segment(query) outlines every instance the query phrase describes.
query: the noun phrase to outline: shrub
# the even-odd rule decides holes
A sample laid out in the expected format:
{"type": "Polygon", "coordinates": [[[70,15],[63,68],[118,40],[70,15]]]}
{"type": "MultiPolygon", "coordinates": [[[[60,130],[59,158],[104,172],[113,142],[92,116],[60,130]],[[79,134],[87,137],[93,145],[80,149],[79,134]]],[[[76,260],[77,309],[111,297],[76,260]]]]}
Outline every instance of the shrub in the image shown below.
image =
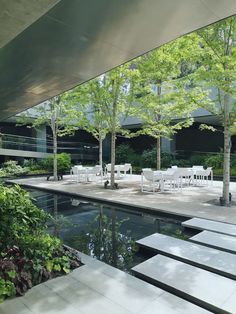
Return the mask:
{"type": "Polygon", "coordinates": [[[234,154],[235,155],[231,155],[231,166],[236,168],[236,155],[234,154]]]}
{"type": "Polygon", "coordinates": [[[161,153],[161,167],[164,168],[168,168],[172,165],[174,165],[175,161],[175,160],[172,154],[166,153],[162,152],[164,153],[161,153]]]}
{"type": "Polygon", "coordinates": [[[24,160],[24,167],[28,168],[31,172],[32,171],[42,170],[42,161],[38,161],[32,158],[30,159],[28,159],[24,160]]]}
{"type": "Polygon", "coordinates": [[[52,217],[48,214],[34,205],[28,193],[18,186],[7,187],[0,184],[0,301],[9,296],[16,294],[20,295],[24,294],[27,289],[31,288],[33,284],[37,284],[52,277],[57,276],[64,273],[68,273],[71,269],[79,266],[78,260],[62,247],[61,240],[46,233],[47,223],[52,217]]]}
{"type": "Polygon", "coordinates": [[[138,155],[128,144],[120,144],[116,149],[116,163],[118,164],[127,163],[131,163],[133,167],[134,166],[140,166],[141,157],[139,153],[138,155]]]}
{"type": "MultiPolygon", "coordinates": [[[[62,153],[57,155],[57,169],[58,173],[62,173],[62,174],[70,170],[71,166],[71,158],[70,154],[64,153],[62,153]]],[[[43,168],[47,171],[51,173],[53,172],[53,157],[52,155],[48,157],[43,161],[43,168]]]]}
{"type": "Polygon", "coordinates": [[[141,164],[143,168],[156,168],[156,149],[152,149],[150,150],[144,150],[141,157],[141,164]]]}
{"type": "Polygon", "coordinates": [[[32,202],[28,193],[24,190],[18,186],[7,187],[3,185],[0,185],[0,250],[3,250],[10,246],[19,244],[19,239],[24,238],[27,234],[38,235],[39,231],[41,232],[46,229],[46,223],[50,217],[47,213],[35,206],[32,202]]]}
{"type": "Polygon", "coordinates": [[[208,158],[210,156],[203,154],[195,154],[191,156],[190,159],[190,164],[191,166],[196,165],[205,165],[205,161],[207,157],[208,158]]]}
{"type": "Polygon", "coordinates": [[[118,146],[117,145],[116,152],[116,161],[119,165],[121,163],[125,163],[129,162],[126,160],[130,160],[133,156],[135,153],[133,149],[127,144],[122,144],[118,146]]]}
{"type": "Polygon", "coordinates": [[[182,159],[176,159],[178,160],[173,160],[173,165],[175,165],[179,167],[188,167],[192,166],[191,162],[190,160],[182,159]]]}
{"type": "Polygon", "coordinates": [[[24,168],[19,165],[18,165],[17,161],[9,160],[3,164],[3,168],[1,169],[0,176],[18,176],[23,175],[29,172],[29,169],[26,167],[24,168]]]}
{"type": "Polygon", "coordinates": [[[207,167],[211,167],[216,169],[217,168],[223,168],[223,161],[224,159],[223,154],[215,154],[217,155],[208,156],[205,160],[204,166],[207,167]]]}
{"type": "Polygon", "coordinates": [[[11,281],[7,280],[5,280],[0,277],[0,303],[7,297],[14,296],[16,292],[15,285],[11,281]]]}
{"type": "MultiPolygon", "coordinates": [[[[156,168],[157,158],[156,152],[156,148],[154,148],[150,150],[145,150],[142,155],[141,160],[142,167],[144,168],[148,167],[149,168],[156,168]]],[[[176,162],[173,155],[168,153],[162,152],[161,155],[161,168],[167,168],[174,164],[176,164],[176,162]]]]}

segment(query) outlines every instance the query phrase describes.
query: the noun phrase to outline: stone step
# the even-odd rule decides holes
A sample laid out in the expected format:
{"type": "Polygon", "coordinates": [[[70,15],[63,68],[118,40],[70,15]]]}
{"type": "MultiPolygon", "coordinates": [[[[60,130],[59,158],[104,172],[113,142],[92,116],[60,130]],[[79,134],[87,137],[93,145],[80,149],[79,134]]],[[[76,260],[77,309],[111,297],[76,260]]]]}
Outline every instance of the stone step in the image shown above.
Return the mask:
{"type": "Polygon", "coordinates": [[[220,222],[215,221],[206,219],[198,218],[193,218],[182,223],[182,226],[189,228],[200,230],[206,230],[215,232],[228,235],[235,236],[236,238],[236,225],[220,222]]]}
{"type": "Polygon", "coordinates": [[[236,314],[236,283],[233,279],[226,278],[199,268],[173,259],[165,256],[157,255],[131,269],[136,276],[142,279],[158,286],[162,288],[202,307],[216,314],[236,314]]]}
{"type": "Polygon", "coordinates": [[[161,254],[187,263],[216,273],[229,278],[236,280],[236,255],[226,252],[187,241],[175,238],[157,233],[149,236],[135,242],[140,246],[153,251],[161,254]]]}
{"type": "Polygon", "coordinates": [[[202,244],[221,250],[234,254],[236,254],[236,237],[230,236],[223,234],[221,234],[205,230],[194,236],[189,239],[190,240],[194,242],[202,244]]]}

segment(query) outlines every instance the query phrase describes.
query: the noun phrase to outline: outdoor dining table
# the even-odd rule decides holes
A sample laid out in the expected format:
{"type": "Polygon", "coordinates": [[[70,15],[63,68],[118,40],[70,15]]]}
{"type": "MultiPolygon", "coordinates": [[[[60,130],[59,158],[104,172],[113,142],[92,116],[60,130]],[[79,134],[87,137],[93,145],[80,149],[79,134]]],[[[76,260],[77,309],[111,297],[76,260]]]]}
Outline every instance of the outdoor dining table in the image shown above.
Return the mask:
{"type": "Polygon", "coordinates": [[[80,176],[83,175],[84,175],[85,179],[85,182],[88,182],[89,180],[89,170],[93,169],[93,167],[86,167],[82,166],[78,165],[80,166],[75,166],[77,169],[77,182],[81,181],[80,180],[80,176]]]}

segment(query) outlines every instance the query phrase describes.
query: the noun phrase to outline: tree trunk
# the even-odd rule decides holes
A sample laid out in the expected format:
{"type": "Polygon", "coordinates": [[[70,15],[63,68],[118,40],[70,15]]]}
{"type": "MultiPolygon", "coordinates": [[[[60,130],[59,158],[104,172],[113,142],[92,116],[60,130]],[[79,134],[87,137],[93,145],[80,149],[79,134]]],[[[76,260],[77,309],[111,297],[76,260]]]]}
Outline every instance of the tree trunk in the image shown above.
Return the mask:
{"type": "Polygon", "coordinates": [[[224,204],[227,206],[229,205],[229,198],[230,178],[230,157],[231,145],[230,124],[230,113],[229,115],[230,110],[229,105],[230,107],[230,102],[229,95],[225,93],[224,98],[224,122],[223,120],[224,126],[224,161],[223,182],[223,196],[222,194],[224,204]]]}
{"type": "Polygon", "coordinates": [[[116,132],[116,128],[117,110],[117,97],[116,92],[115,94],[112,106],[112,120],[111,139],[111,180],[110,185],[111,183],[111,188],[114,189],[115,187],[115,150],[116,132]]]}
{"type": "MultiPolygon", "coordinates": [[[[160,170],[161,168],[161,137],[158,137],[157,140],[157,144],[156,142],[157,146],[156,148],[157,150],[157,170],[160,170]]],[[[159,81],[157,85],[157,98],[158,96],[160,103],[161,101],[161,81],[159,81]]],[[[161,115],[159,114],[157,118],[158,121],[162,120],[161,119],[161,115]]]]}
{"type": "Polygon", "coordinates": [[[54,180],[56,181],[58,180],[57,165],[57,138],[56,134],[53,133],[53,172],[54,180]]]}
{"type": "Polygon", "coordinates": [[[113,189],[115,184],[115,143],[116,137],[116,133],[113,129],[111,136],[111,177],[110,182],[112,190],[113,189]]]}
{"type": "Polygon", "coordinates": [[[161,140],[159,136],[157,139],[156,145],[157,155],[157,170],[160,170],[161,168],[161,140]]]}
{"type": "Polygon", "coordinates": [[[102,170],[103,168],[103,140],[101,136],[99,138],[99,164],[101,168],[102,170]]]}

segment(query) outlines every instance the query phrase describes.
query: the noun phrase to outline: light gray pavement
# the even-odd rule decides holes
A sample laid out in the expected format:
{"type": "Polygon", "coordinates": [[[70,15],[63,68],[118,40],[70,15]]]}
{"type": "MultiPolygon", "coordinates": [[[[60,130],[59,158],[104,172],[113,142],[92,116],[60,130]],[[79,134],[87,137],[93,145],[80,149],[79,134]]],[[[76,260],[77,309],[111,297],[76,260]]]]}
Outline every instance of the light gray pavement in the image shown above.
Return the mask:
{"type": "Polygon", "coordinates": [[[235,280],[229,279],[210,272],[164,256],[157,255],[134,267],[133,271],[141,277],[151,281],[152,282],[163,285],[168,288],[189,300],[194,300],[196,304],[201,305],[217,314],[227,314],[229,313],[236,314],[236,284],[235,280]]]}
{"type": "Polygon", "coordinates": [[[191,241],[202,244],[225,251],[236,254],[236,237],[218,233],[204,230],[198,234],[190,238],[191,241]]]}
{"type": "Polygon", "coordinates": [[[236,237],[236,225],[228,223],[214,221],[206,219],[198,218],[192,218],[192,219],[182,222],[182,224],[185,228],[186,227],[198,230],[206,230],[228,235],[236,237]]]}
{"type": "Polygon", "coordinates": [[[130,275],[85,255],[81,254],[82,260],[86,265],[74,270],[71,274],[48,281],[33,288],[27,292],[25,296],[6,301],[0,305],[0,314],[84,314],[154,314],[158,313],[163,314],[207,314],[209,312],[197,306],[147,283],[130,275]]]}
{"type": "MultiPolygon", "coordinates": [[[[121,189],[113,190],[104,189],[102,182],[94,183],[77,183],[70,181],[69,176],[66,176],[64,180],[56,182],[50,181],[46,181],[45,177],[30,178],[13,180],[14,182],[25,185],[39,188],[48,189],[52,191],[72,193],[72,194],[85,197],[90,197],[111,202],[140,207],[182,215],[189,217],[199,217],[221,221],[236,224],[236,206],[226,207],[213,205],[211,201],[220,197],[222,193],[222,182],[214,181],[213,186],[189,186],[183,187],[182,191],[158,193],[143,193],[140,191],[141,175],[127,175],[128,176],[117,181],[121,189]]],[[[232,181],[230,189],[233,197],[233,199],[236,198],[236,183],[232,181]]]]}
{"type": "Polygon", "coordinates": [[[236,280],[236,255],[231,253],[225,252],[212,248],[211,248],[191,242],[171,237],[163,234],[156,233],[151,235],[137,241],[135,242],[140,246],[150,249],[155,252],[190,264],[219,274],[236,280]]]}

